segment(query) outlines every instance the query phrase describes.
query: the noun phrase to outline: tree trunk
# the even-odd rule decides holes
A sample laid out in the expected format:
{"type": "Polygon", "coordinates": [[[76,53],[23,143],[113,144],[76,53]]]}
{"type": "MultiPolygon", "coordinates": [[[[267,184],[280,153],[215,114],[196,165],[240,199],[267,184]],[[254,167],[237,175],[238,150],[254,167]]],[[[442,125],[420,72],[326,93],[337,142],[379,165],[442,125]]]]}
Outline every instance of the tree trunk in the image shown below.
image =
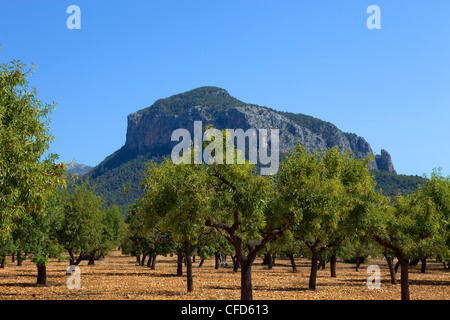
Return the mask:
{"type": "Polygon", "coordinates": [[[269,270],[272,269],[273,265],[273,259],[272,254],[268,253],[266,254],[265,255],[263,260],[263,264],[267,265],[269,270]]]}
{"type": "Polygon", "coordinates": [[[425,258],[421,260],[421,273],[426,273],[426,262],[427,258],[425,258]]]}
{"type": "Polygon", "coordinates": [[[378,236],[374,236],[374,240],[383,245],[391,249],[395,254],[398,260],[398,261],[395,267],[395,272],[397,272],[398,265],[400,264],[401,270],[401,300],[410,300],[409,283],[408,275],[409,271],[409,258],[405,257],[401,249],[395,247],[391,245],[378,236]]]}
{"type": "MultiPolygon", "coordinates": [[[[70,257],[69,264],[69,266],[76,264],[75,263],[74,255],[71,249],[67,249],[68,252],[70,257]]],[[[19,256],[18,254],[18,258],[19,260],[19,256]]]]}
{"type": "Polygon", "coordinates": [[[24,259],[21,252],[19,251],[17,254],[17,266],[22,266],[23,259],[24,259]]]}
{"type": "Polygon", "coordinates": [[[138,255],[136,256],[136,260],[138,264],[139,266],[140,264],[140,255],[138,255]]]}
{"type": "Polygon", "coordinates": [[[183,255],[181,249],[177,250],[177,276],[182,276],[183,274],[183,255]]]}
{"type": "Polygon", "coordinates": [[[401,300],[410,300],[409,283],[408,275],[409,271],[409,263],[408,259],[401,258],[401,300]]]}
{"type": "Polygon", "coordinates": [[[288,254],[287,255],[290,260],[292,266],[293,272],[297,272],[297,269],[294,257],[294,255],[290,253],[288,254]]]}
{"type": "Polygon", "coordinates": [[[46,265],[40,266],[38,264],[37,269],[38,272],[37,277],[37,284],[40,285],[46,285],[47,276],[46,275],[46,265]]]}
{"type": "Polygon", "coordinates": [[[91,252],[90,257],[89,255],[89,260],[88,265],[95,265],[95,252],[91,252]]]}
{"type": "Polygon", "coordinates": [[[412,266],[416,266],[420,260],[421,259],[414,258],[416,259],[411,260],[410,264],[408,265],[412,266]]]}
{"type": "Polygon", "coordinates": [[[319,255],[318,256],[319,262],[318,266],[318,270],[319,268],[323,270],[324,268],[325,270],[326,264],[326,258],[321,254],[319,255]]]}
{"type": "Polygon", "coordinates": [[[15,256],[13,253],[12,256],[11,262],[14,263],[15,261],[15,256]]]}
{"type": "Polygon", "coordinates": [[[187,239],[186,238],[184,242],[185,250],[185,256],[187,271],[186,270],[187,278],[187,292],[193,292],[194,288],[193,287],[192,266],[190,247],[190,241],[187,239]]]}
{"type": "Polygon", "coordinates": [[[318,260],[317,251],[315,247],[310,248],[310,249],[312,253],[311,268],[310,272],[309,285],[309,289],[311,290],[315,290],[316,288],[316,284],[318,265],[318,260]]]}
{"type": "Polygon", "coordinates": [[[237,254],[236,256],[232,256],[233,266],[233,272],[237,272],[238,268],[240,267],[240,263],[238,257],[237,259],[237,254]]]}
{"type": "Polygon", "coordinates": [[[139,265],[144,266],[145,265],[145,261],[147,256],[146,252],[145,255],[144,253],[141,260],[141,264],[139,265]]]}
{"type": "Polygon", "coordinates": [[[251,266],[251,262],[247,260],[242,263],[241,264],[241,300],[253,300],[252,293],[252,287],[251,266]]]}
{"type": "Polygon", "coordinates": [[[362,261],[361,257],[357,256],[356,259],[356,264],[355,271],[357,271],[358,273],[359,269],[359,268],[361,264],[361,259],[362,261]]]}
{"type": "Polygon", "coordinates": [[[1,258],[0,267],[1,268],[3,269],[5,266],[6,256],[2,256],[1,258]]]}
{"type": "Polygon", "coordinates": [[[219,269],[219,254],[217,251],[215,254],[215,269],[219,269]]]}
{"type": "Polygon", "coordinates": [[[336,266],[337,258],[335,253],[333,253],[330,258],[330,276],[332,277],[336,277],[336,266]]]}
{"type": "Polygon", "coordinates": [[[155,254],[153,254],[152,258],[151,267],[150,265],[151,270],[155,270],[156,259],[157,255],[155,254]]]}
{"type": "Polygon", "coordinates": [[[200,267],[198,268],[202,267],[203,264],[205,259],[203,257],[200,262],[198,267],[200,267]]]}
{"type": "Polygon", "coordinates": [[[397,262],[394,268],[396,274],[397,272],[398,274],[398,269],[401,263],[402,262],[398,261],[397,262]]]}
{"type": "Polygon", "coordinates": [[[78,258],[74,263],[74,265],[79,265],[79,264],[82,260],[84,256],[84,255],[81,251],[78,258]]]}
{"type": "Polygon", "coordinates": [[[396,275],[396,271],[393,262],[393,258],[386,253],[384,251],[383,255],[385,256],[388,266],[390,272],[391,284],[397,284],[396,275]]]}
{"type": "MultiPolygon", "coordinates": [[[[239,219],[239,213],[236,209],[233,214],[234,216],[234,224],[230,227],[221,225],[220,228],[227,231],[229,236],[226,238],[234,247],[236,255],[241,267],[241,300],[252,300],[252,290],[251,267],[258,253],[265,248],[266,245],[271,241],[275,240],[277,236],[282,234],[283,232],[278,229],[273,230],[262,239],[257,241],[250,241],[244,247],[242,240],[236,232],[241,222],[239,219]],[[246,257],[245,253],[245,248],[248,248],[250,252],[246,257]]],[[[213,224],[209,218],[206,222],[207,226],[217,227],[217,225],[213,224]]],[[[235,262],[235,269],[237,265],[235,262]]]]}
{"type": "Polygon", "coordinates": [[[153,257],[153,252],[151,251],[149,251],[148,256],[147,267],[150,268],[151,266],[152,261],[153,257]]]}

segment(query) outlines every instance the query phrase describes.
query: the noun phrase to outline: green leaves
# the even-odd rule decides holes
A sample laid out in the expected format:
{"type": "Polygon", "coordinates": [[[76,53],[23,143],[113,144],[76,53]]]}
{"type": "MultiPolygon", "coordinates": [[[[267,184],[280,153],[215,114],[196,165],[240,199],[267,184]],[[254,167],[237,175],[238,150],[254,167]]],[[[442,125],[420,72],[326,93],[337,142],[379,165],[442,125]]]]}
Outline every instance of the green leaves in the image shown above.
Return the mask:
{"type": "Polygon", "coordinates": [[[397,197],[391,209],[384,213],[378,213],[379,220],[375,220],[374,231],[380,242],[382,242],[397,250],[407,257],[416,257],[420,258],[435,257],[443,257],[448,256],[448,247],[447,243],[449,238],[448,217],[447,219],[450,206],[449,198],[450,184],[449,179],[445,178],[434,172],[430,179],[426,183],[423,187],[419,187],[414,193],[407,195],[397,197]]]}
{"type": "Polygon", "coordinates": [[[166,231],[170,231],[173,238],[178,241],[189,239],[194,244],[200,229],[204,227],[204,224],[209,207],[207,181],[207,177],[206,173],[200,165],[189,165],[185,164],[175,165],[168,159],[159,164],[151,164],[149,168],[143,184],[145,192],[140,204],[140,210],[144,211],[147,225],[152,228],[156,226],[166,231]]]}
{"type": "Polygon", "coordinates": [[[27,77],[31,76],[33,68],[26,71],[26,65],[18,61],[12,61],[11,63],[0,65],[0,239],[5,239],[12,230],[12,220],[23,212],[42,212],[46,200],[59,186],[64,185],[64,165],[54,165],[57,155],[51,154],[44,158],[53,139],[49,131],[49,116],[55,105],[45,104],[37,99],[36,88],[29,88],[27,77]]]}
{"type": "Polygon", "coordinates": [[[103,201],[100,197],[96,196],[90,187],[88,181],[80,181],[80,184],[73,184],[73,191],[65,194],[62,205],[64,214],[64,218],[62,222],[61,229],[58,235],[60,243],[68,250],[74,252],[80,252],[89,253],[98,250],[102,248],[104,215],[102,208],[103,201]]]}
{"type": "Polygon", "coordinates": [[[103,216],[102,223],[103,231],[101,244],[102,246],[102,251],[106,252],[120,245],[124,234],[125,228],[124,219],[121,211],[117,205],[112,205],[112,206],[103,211],[103,216]]]}
{"type": "Polygon", "coordinates": [[[277,208],[285,213],[280,215],[280,219],[286,219],[288,211],[296,216],[290,229],[294,237],[310,243],[316,243],[321,246],[328,248],[339,245],[346,238],[360,237],[364,232],[364,225],[367,221],[369,213],[374,205],[374,201],[376,194],[374,190],[375,184],[367,167],[370,158],[362,160],[356,158],[348,152],[340,153],[337,147],[310,154],[299,145],[296,150],[282,164],[276,191],[277,208]]]}

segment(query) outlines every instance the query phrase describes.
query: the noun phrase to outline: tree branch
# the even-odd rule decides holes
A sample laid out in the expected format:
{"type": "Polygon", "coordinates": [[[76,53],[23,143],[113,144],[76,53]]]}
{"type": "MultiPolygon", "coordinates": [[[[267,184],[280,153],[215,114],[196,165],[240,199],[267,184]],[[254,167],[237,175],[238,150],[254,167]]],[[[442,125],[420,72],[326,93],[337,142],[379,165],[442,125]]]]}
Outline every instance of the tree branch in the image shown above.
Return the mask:
{"type": "Polygon", "coordinates": [[[213,176],[217,177],[222,183],[227,185],[228,186],[234,191],[236,191],[237,188],[227,179],[221,175],[219,171],[218,171],[216,167],[214,169],[214,174],[213,176]]]}

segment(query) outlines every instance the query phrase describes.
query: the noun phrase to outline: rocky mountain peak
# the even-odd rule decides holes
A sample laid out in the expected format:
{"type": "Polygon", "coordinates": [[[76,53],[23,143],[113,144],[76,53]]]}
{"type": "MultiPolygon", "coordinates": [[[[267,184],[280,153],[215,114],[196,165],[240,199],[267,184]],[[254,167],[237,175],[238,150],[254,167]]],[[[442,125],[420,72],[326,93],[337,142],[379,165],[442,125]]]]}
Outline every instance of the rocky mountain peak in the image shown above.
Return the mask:
{"type": "MultiPolygon", "coordinates": [[[[310,152],[336,146],[343,150],[348,150],[360,158],[364,158],[373,153],[369,143],[363,138],[351,133],[344,133],[333,124],[306,115],[283,112],[260,106],[245,103],[231,96],[225,89],[210,86],[199,88],[163,99],[158,100],[151,106],[128,116],[128,125],[125,149],[132,150],[134,154],[143,154],[157,150],[159,154],[166,152],[170,155],[170,150],[177,143],[171,142],[171,135],[174,130],[181,128],[189,130],[192,137],[194,121],[202,121],[204,127],[211,124],[218,129],[269,129],[276,128],[280,130],[280,151],[285,152],[299,143],[310,152]]],[[[368,165],[371,170],[383,170],[394,172],[392,161],[389,155],[384,149],[381,154],[368,165]]]]}
{"type": "Polygon", "coordinates": [[[378,170],[392,172],[392,173],[396,173],[396,172],[393,165],[392,159],[390,155],[386,150],[382,149],[380,155],[376,155],[374,160],[375,160],[377,167],[378,170]]]}
{"type": "MultiPolygon", "coordinates": [[[[193,137],[193,131],[194,121],[201,121],[204,127],[211,123],[216,129],[279,129],[280,152],[285,152],[299,143],[307,150],[311,152],[317,149],[323,149],[337,146],[342,150],[349,150],[357,157],[361,159],[373,154],[372,148],[366,140],[356,134],[343,132],[333,124],[311,116],[299,113],[284,112],[243,102],[231,96],[226,90],[216,87],[202,87],[190,91],[159,100],[149,107],[128,115],[128,125],[125,145],[109,156],[92,170],[88,175],[91,182],[97,185],[97,190],[107,198],[109,204],[119,202],[124,210],[142,195],[141,181],[148,161],[160,161],[166,156],[170,155],[172,149],[178,142],[171,142],[171,135],[174,130],[181,128],[188,129],[193,137]],[[122,186],[130,183],[130,192],[124,195],[122,186]]],[[[378,178],[377,182],[386,178],[392,183],[391,173],[385,171],[395,172],[390,155],[384,150],[369,163],[369,167],[378,178]]],[[[384,182],[383,187],[389,189],[395,189],[384,182]]]]}

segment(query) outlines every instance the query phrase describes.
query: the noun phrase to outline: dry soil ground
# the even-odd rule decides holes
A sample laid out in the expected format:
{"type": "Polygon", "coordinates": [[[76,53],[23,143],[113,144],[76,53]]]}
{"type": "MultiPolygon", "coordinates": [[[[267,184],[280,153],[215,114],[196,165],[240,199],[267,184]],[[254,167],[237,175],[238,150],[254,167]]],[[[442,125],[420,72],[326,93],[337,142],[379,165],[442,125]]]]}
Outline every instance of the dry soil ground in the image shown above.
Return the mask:
{"type": "MultiPolygon", "coordinates": [[[[214,269],[214,259],[206,260],[202,267],[198,269],[198,259],[194,266],[194,292],[187,295],[185,277],[175,277],[176,261],[175,257],[158,257],[155,271],[137,264],[135,258],[122,255],[117,250],[107,255],[104,260],[96,261],[96,266],[87,266],[87,260],[80,263],[81,277],[81,289],[68,289],[66,283],[68,262],[50,261],[47,268],[48,286],[36,286],[36,266],[27,259],[20,268],[10,261],[4,269],[0,269],[0,299],[19,299],[23,300],[40,299],[98,299],[102,300],[119,299],[172,299],[176,300],[189,299],[239,299],[240,273],[233,273],[231,268],[214,269]]],[[[267,270],[266,266],[261,265],[261,259],[258,259],[253,268],[253,299],[284,299],[335,300],[339,299],[378,300],[398,300],[400,296],[400,285],[390,285],[388,269],[384,260],[375,260],[361,266],[359,273],[354,270],[354,265],[338,262],[337,269],[337,278],[330,278],[328,268],[319,271],[317,281],[317,291],[308,291],[309,262],[304,259],[297,259],[298,273],[293,273],[288,260],[279,259],[272,270],[267,270]],[[381,269],[381,288],[369,290],[366,285],[367,277],[366,270],[369,264],[378,264],[381,269]]],[[[427,300],[450,299],[450,272],[443,270],[442,264],[429,261],[427,274],[420,274],[420,266],[412,267],[410,272],[411,298],[427,300]]]]}

